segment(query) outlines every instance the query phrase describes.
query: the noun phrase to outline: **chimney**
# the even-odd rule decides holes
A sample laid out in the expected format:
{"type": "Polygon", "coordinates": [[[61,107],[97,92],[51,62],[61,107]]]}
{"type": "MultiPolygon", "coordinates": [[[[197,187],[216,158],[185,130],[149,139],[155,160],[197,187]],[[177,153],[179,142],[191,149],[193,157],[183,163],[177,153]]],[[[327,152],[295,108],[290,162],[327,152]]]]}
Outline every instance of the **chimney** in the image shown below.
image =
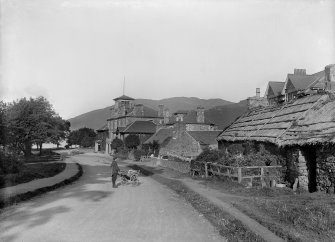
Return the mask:
{"type": "Polygon", "coordinates": [[[164,125],[165,124],[169,123],[170,113],[169,109],[167,108],[165,108],[163,112],[164,121],[164,125]]]}
{"type": "Polygon", "coordinates": [[[256,88],[256,96],[247,98],[247,104],[249,109],[257,107],[262,107],[267,106],[267,99],[263,97],[260,97],[260,88],[256,88]]]}
{"type": "Polygon", "coordinates": [[[259,98],[257,99],[261,98],[260,95],[260,88],[256,88],[256,98],[259,98]]]}
{"type": "Polygon", "coordinates": [[[163,117],[164,115],[164,105],[158,105],[158,117],[163,117]]]}
{"type": "Polygon", "coordinates": [[[325,67],[325,89],[327,90],[331,90],[331,85],[332,83],[330,82],[335,82],[335,64],[330,64],[325,67]]]}
{"type": "Polygon", "coordinates": [[[137,104],[136,106],[135,104],[134,111],[134,115],[137,116],[144,116],[144,108],[143,104],[137,104]]]}
{"type": "Polygon", "coordinates": [[[204,109],[204,108],[199,106],[198,108],[197,106],[197,123],[203,123],[205,122],[204,109]]]}
{"type": "Polygon", "coordinates": [[[306,75],[306,69],[294,69],[294,74],[297,75],[306,75]]]}

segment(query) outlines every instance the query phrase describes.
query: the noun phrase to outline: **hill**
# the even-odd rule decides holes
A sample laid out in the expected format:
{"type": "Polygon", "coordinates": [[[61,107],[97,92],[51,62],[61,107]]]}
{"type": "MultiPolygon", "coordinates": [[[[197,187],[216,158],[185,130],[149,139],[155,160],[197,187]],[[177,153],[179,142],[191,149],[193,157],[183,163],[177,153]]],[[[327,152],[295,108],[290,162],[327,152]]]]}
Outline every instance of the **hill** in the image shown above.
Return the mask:
{"type": "MultiPolygon", "coordinates": [[[[172,113],[178,110],[195,110],[198,106],[202,106],[206,109],[205,113],[211,121],[217,124],[222,128],[234,120],[238,116],[242,113],[243,107],[246,107],[246,104],[236,103],[231,102],[221,99],[201,99],[193,97],[188,98],[186,97],[176,97],[159,100],[141,99],[136,99],[135,103],[139,104],[140,103],[148,107],[153,109],[158,110],[158,105],[161,104],[170,109],[171,113],[172,113]]],[[[105,108],[91,111],[75,117],[68,120],[71,122],[71,129],[74,130],[83,127],[87,127],[97,129],[101,127],[106,124],[106,120],[110,117],[110,110],[111,106],[105,108]]]]}
{"type": "Polygon", "coordinates": [[[246,100],[240,101],[242,102],[221,106],[216,107],[206,110],[205,111],[205,115],[208,119],[214,123],[219,126],[220,129],[223,129],[233,122],[237,118],[244,113],[247,109],[247,104],[246,100]]]}

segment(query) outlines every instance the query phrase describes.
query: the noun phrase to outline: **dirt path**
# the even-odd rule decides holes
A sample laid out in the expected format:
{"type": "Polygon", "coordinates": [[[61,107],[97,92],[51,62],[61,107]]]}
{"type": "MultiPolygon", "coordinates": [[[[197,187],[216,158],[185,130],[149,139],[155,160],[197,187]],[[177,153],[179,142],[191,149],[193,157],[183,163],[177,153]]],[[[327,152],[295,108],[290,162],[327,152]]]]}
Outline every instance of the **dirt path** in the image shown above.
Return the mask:
{"type": "Polygon", "coordinates": [[[175,177],[174,173],[176,172],[166,169],[160,167],[156,167],[153,163],[146,163],[142,166],[146,169],[150,169],[152,172],[157,173],[167,178],[177,179],[181,181],[188,187],[202,196],[208,199],[212,203],[217,206],[221,208],[240,221],[248,228],[256,234],[263,238],[266,241],[280,242],[285,241],[276,235],[268,229],[259,223],[255,220],[249,217],[239,210],[237,209],[228,202],[232,197],[239,197],[234,195],[229,194],[225,194],[217,190],[208,187],[200,183],[199,181],[188,178],[182,177],[184,178],[175,177]]]}
{"type": "Polygon", "coordinates": [[[81,179],[73,184],[20,204],[6,209],[0,215],[0,241],[136,241],[223,241],[210,223],[202,217],[188,204],[179,199],[175,193],[148,177],[140,177],[141,185],[134,187],[128,185],[113,189],[110,182],[108,158],[83,155],[77,158],[83,166],[84,173],[81,179]]]}
{"type": "MultiPolygon", "coordinates": [[[[240,221],[247,227],[256,234],[262,237],[265,241],[278,242],[283,242],[284,240],[279,237],[265,227],[249,217],[237,209],[233,206],[226,202],[224,202],[222,198],[226,195],[225,194],[219,193],[212,189],[207,188],[194,180],[188,179],[183,179],[182,182],[190,188],[209,200],[214,204],[219,207],[220,207],[240,221]]],[[[229,196],[224,198],[229,200],[229,196]]]]}

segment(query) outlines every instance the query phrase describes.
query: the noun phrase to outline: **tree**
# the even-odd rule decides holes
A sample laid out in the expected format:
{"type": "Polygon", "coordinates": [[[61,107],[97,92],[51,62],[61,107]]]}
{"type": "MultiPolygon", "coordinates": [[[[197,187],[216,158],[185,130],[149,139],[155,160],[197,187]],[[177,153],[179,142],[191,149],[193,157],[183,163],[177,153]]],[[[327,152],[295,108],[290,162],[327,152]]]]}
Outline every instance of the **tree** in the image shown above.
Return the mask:
{"type": "Polygon", "coordinates": [[[6,104],[2,101],[0,101],[0,146],[5,146],[6,142],[6,134],[7,130],[6,125],[6,104]]]}
{"type": "Polygon", "coordinates": [[[123,147],[124,145],[123,141],[120,139],[116,137],[111,143],[111,149],[118,150],[118,149],[123,147]]]}
{"type": "Polygon", "coordinates": [[[96,135],[95,131],[92,129],[84,127],[77,130],[71,131],[68,137],[67,143],[71,146],[72,145],[78,145],[84,147],[89,147],[93,146],[95,141],[96,135]]]}
{"type": "Polygon", "coordinates": [[[139,144],[140,146],[140,140],[138,136],[136,135],[131,134],[127,136],[124,141],[127,148],[134,149],[136,149],[139,144]]]}
{"type": "Polygon", "coordinates": [[[66,131],[58,130],[59,125],[65,125],[65,121],[61,119],[47,99],[43,97],[39,97],[35,99],[33,98],[28,99],[24,98],[8,104],[6,111],[9,143],[12,147],[24,152],[25,157],[31,156],[31,148],[33,143],[39,145],[41,152],[43,143],[50,142],[53,134],[58,133],[59,137],[64,136],[61,133],[66,131]]]}

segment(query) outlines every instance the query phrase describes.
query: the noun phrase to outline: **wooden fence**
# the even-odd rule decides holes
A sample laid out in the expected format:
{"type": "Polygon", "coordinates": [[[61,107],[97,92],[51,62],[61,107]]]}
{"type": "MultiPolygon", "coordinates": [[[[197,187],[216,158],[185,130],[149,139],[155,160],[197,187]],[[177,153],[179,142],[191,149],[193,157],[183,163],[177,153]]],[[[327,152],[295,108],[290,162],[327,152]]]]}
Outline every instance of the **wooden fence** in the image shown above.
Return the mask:
{"type": "MultiPolygon", "coordinates": [[[[251,182],[252,185],[255,182],[260,184],[263,180],[273,180],[278,179],[282,172],[282,166],[248,166],[242,167],[226,166],[214,163],[207,163],[201,163],[204,167],[204,174],[207,178],[211,174],[220,176],[227,177],[240,183],[251,182]]],[[[194,175],[196,173],[201,173],[202,167],[197,166],[197,168],[192,167],[190,172],[194,175]]]]}

